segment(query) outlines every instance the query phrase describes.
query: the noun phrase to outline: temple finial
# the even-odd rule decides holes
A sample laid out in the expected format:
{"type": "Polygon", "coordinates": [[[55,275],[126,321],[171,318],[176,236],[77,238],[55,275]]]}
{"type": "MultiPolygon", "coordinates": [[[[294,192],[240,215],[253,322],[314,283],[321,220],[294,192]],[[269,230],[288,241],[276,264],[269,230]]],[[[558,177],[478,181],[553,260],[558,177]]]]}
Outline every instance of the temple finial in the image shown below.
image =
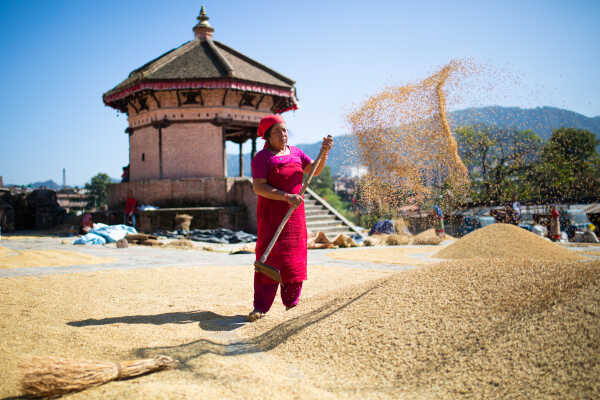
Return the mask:
{"type": "Polygon", "coordinates": [[[196,20],[200,21],[195,25],[193,29],[195,36],[195,38],[199,39],[204,40],[208,38],[212,38],[212,34],[214,30],[208,21],[210,20],[206,13],[204,5],[202,5],[200,13],[196,20]]]}

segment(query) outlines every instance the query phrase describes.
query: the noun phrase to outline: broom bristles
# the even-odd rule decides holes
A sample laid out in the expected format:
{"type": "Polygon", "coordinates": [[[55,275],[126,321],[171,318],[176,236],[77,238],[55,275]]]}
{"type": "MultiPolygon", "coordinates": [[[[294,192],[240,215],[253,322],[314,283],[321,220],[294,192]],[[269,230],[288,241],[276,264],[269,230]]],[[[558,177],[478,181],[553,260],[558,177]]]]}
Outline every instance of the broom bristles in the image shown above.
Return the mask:
{"type": "Polygon", "coordinates": [[[36,357],[19,365],[23,371],[23,377],[21,383],[22,390],[25,394],[35,396],[51,396],[65,394],[70,392],[83,390],[90,387],[100,385],[115,380],[132,377],[159,370],[176,367],[179,362],[169,357],[161,355],[156,358],[126,361],[119,363],[100,361],[81,361],[52,357],[36,357]]]}

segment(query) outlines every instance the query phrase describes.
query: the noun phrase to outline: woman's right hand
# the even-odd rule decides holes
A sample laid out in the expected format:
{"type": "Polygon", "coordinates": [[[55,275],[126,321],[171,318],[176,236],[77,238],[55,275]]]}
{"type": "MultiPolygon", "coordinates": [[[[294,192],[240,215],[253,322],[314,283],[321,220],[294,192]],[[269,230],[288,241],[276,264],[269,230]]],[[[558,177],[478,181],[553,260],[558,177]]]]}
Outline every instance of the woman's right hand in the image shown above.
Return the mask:
{"type": "Polygon", "coordinates": [[[286,193],[285,198],[285,199],[291,206],[295,208],[299,206],[303,202],[303,198],[300,195],[296,194],[286,193]]]}

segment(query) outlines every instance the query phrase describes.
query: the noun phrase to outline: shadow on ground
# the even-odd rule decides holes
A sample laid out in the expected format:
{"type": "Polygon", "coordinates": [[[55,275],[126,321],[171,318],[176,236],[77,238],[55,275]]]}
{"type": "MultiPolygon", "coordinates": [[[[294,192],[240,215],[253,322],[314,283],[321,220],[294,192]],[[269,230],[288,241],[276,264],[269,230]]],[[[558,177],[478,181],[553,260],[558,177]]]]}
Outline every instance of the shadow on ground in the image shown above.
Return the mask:
{"type": "MultiPolygon", "coordinates": [[[[290,337],[300,332],[306,328],[324,319],[345,308],[378,287],[380,283],[376,284],[357,296],[345,302],[335,299],[314,310],[284,322],[257,337],[244,341],[239,341],[228,343],[220,343],[206,339],[202,339],[176,346],[141,348],[133,352],[136,357],[146,358],[161,355],[166,355],[178,360],[182,369],[191,369],[189,362],[205,354],[216,354],[224,356],[231,356],[268,351],[283,343],[290,337]]],[[[222,317],[226,322],[215,322],[216,320],[201,322],[201,326],[208,322],[214,326],[228,325],[238,320],[239,316],[232,317],[222,317]]]]}
{"type": "Polygon", "coordinates": [[[241,315],[229,316],[224,316],[208,311],[191,311],[189,312],[177,312],[152,315],[138,315],[115,317],[111,317],[99,319],[90,319],[68,322],[67,325],[78,327],[106,325],[119,323],[132,324],[152,324],[156,325],[171,324],[185,324],[199,322],[202,329],[206,330],[217,331],[232,330],[239,326],[240,323],[245,321],[245,317],[241,315]]]}

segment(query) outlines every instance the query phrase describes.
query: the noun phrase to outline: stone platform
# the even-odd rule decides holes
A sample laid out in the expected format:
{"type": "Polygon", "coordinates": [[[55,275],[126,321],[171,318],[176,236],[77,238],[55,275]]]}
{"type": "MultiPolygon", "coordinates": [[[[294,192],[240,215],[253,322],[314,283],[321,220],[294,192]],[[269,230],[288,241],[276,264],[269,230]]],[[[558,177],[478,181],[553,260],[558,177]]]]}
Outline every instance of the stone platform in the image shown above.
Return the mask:
{"type": "Polygon", "coordinates": [[[137,225],[141,231],[150,231],[154,229],[170,229],[174,226],[175,214],[188,214],[194,216],[191,227],[195,229],[210,229],[220,227],[236,230],[243,230],[250,233],[256,233],[256,209],[257,199],[252,187],[252,180],[246,177],[232,178],[205,177],[205,178],[157,179],[141,180],[108,185],[108,201],[110,210],[124,210],[125,202],[129,191],[136,200],[138,207],[142,205],[152,205],[160,208],[157,210],[139,211],[137,225]]]}

